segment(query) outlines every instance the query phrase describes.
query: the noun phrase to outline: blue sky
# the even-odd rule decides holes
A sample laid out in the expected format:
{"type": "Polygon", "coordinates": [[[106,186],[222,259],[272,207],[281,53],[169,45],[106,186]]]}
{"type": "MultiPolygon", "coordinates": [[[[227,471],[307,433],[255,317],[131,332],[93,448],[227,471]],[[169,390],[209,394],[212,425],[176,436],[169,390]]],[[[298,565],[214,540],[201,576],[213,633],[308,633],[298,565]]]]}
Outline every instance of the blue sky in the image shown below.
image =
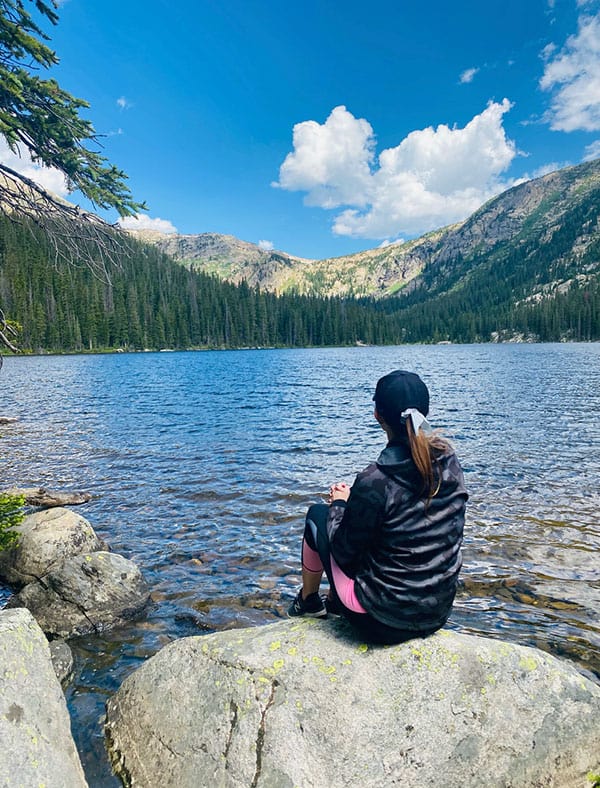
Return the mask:
{"type": "MultiPolygon", "coordinates": [[[[58,26],[48,32],[61,62],[52,72],[67,90],[91,102],[88,115],[101,135],[104,153],[128,174],[133,196],[148,203],[149,213],[137,223],[187,233],[219,232],[309,258],[336,256],[411,237],[466,217],[485,200],[521,180],[600,155],[600,0],[516,0],[396,2],[233,0],[120,0],[63,0],[58,26]]],[[[36,177],[61,192],[57,173],[37,172],[36,177]]],[[[17,165],[33,172],[25,155],[17,165]]]]}

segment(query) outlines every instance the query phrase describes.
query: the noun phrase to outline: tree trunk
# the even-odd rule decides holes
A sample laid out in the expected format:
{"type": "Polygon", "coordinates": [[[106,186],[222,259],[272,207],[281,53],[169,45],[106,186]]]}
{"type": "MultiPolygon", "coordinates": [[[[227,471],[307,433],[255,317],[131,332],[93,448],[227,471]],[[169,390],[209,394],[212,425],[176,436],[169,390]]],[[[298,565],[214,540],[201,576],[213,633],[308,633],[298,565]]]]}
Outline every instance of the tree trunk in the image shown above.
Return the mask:
{"type": "Polygon", "coordinates": [[[43,488],[12,488],[4,491],[5,494],[15,496],[24,496],[26,505],[43,507],[48,508],[53,507],[77,505],[88,502],[92,498],[91,494],[86,492],[64,493],[53,491],[49,491],[43,488]]]}

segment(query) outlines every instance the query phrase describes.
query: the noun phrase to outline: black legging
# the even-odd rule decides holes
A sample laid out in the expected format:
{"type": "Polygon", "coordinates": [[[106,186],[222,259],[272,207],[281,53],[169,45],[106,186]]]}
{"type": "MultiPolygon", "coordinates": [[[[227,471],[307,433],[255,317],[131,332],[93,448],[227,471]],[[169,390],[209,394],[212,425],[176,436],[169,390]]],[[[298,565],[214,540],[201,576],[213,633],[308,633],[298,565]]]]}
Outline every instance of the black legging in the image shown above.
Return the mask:
{"type": "Polygon", "coordinates": [[[339,609],[348,620],[359,629],[362,637],[374,643],[390,644],[402,642],[411,638],[425,636],[420,633],[412,633],[391,627],[375,619],[368,613],[357,613],[346,608],[340,601],[336,591],[331,566],[331,557],[330,544],[327,532],[327,523],[329,507],[325,504],[313,504],[307,511],[304,538],[307,545],[318,553],[327,576],[332,593],[339,605],[339,609]]]}
{"type": "Polygon", "coordinates": [[[326,527],[329,507],[325,504],[315,504],[309,507],[306,518],[304,537],[307,544],[310,548],[318,553],[326,573],[331,588],[335,593],[335,586],[332,573],[330,555],[330,546],[326,527]]]}

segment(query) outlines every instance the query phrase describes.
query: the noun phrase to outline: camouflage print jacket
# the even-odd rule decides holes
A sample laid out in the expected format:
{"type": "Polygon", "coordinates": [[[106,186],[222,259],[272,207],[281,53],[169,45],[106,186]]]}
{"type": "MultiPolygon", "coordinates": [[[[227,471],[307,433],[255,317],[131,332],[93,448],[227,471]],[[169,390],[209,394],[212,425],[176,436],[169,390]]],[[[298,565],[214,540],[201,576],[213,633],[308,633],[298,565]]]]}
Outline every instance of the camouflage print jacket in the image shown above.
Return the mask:
{"type": "Polygon", "coordinates": [[[422,483],[406,443],[394,442],[386,447],[377,460],[356,476],[348,501],[336,500],[330,506],[327,526],[332,554],[343,572],[355,579],[355,594],[368,613],[386,625],[410,632],[426,634],[443,626],[449,615],[453,602],[462,561],[460,549],[462,540],[467,493],[464,484],[462,469],[454,452],[450,449],[439,457],[440,489],[428,504],[421,495],[422,483]]]}

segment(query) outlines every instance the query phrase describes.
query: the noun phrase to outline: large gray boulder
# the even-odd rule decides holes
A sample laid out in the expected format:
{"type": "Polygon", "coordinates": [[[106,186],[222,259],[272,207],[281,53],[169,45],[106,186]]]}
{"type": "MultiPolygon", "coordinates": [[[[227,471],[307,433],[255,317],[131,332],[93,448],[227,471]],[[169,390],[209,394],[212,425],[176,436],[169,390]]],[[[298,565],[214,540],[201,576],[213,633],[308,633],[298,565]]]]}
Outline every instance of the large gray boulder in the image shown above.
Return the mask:
{"type": "Polygon", "coordinates": [[[149,597],[149,589],[136,565],[131,561],[117,554],[100,551],[75,556],[64,561],[41,579],[29,584],[9,600],[7,608],[27,607],[33,614],[44,632],[52,637],[68,637],[106,629],[119,624],[137,615],[147,604],[149,597]]]}
{"type": "Polygon", "coordinates": [[[600,766],[600,688],[569,665],[540,651],[495,640],[449,632],[391,647],[374,647],[361,644],[345,622],[300,620],[179,640],[166,647],[126,679],[107,707],[107,734],[113,763],[127,784],[149,788],[216,786],[266,788],[376,786],[479,788],[583,787],[586,773],[600,766]]]}
{"type": "Polygon", "coordinates": [[[82,788],[87,785],[70,729],[70,722],[65,700],[51,661],[47,640],[28,610],[0,611],[0,786],[44,786],[48,788],[82,788]]]}
{"type": "Polygon", "coordinates": [[[19,535],[18,545],[11,549],[0,551],[0,579],[11,585],[21,587],[45,575],[66,558],[83,553],[106,549],[106,545],[96,534],[88,521],[75,512],[62,508],[56,508],[37,512],[26,517],[21,524],[13,528],[19,535]]]}

